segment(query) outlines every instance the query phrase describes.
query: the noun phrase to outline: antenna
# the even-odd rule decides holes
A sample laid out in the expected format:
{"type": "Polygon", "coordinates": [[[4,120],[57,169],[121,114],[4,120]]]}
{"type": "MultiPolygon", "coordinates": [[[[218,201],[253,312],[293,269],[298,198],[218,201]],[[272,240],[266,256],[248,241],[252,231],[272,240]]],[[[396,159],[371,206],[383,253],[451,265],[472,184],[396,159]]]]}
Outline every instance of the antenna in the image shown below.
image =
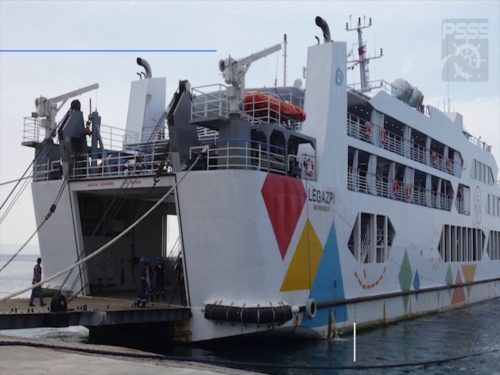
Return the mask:
{"type": "Polygon", "coordinates": [[[286,87],[287,71],[287,34],[284,34],[283,43],[283,60],[284,65],[283,78],[283,86],[286,87]]]}
{"type": "Polygon", "coordinates": [[[369,84],[368,71],[368,65],[370,60],[375,59],[381,58],[383,55],[383,51],[381,47],[378,55],[369,57],[366,56],[366,42],[363,41],[362,34],[362,29],[368,28],[372,26],[372,19],[370,16],[368,19],[368,24],[366,21],[366,16],[363,16],[363,23],[359,16],[357,24],[355,27],[352,27],[352,21],[350,15],[349,21],[346,25],[346,31],[357,31],[358,35],[358,53],[359,57],[358,59],[349,61],[349,63],[354,63],[353,67],[359,64],[360,71],[361,89],[362,92],[366,92],[372,90],[369,84]]]}

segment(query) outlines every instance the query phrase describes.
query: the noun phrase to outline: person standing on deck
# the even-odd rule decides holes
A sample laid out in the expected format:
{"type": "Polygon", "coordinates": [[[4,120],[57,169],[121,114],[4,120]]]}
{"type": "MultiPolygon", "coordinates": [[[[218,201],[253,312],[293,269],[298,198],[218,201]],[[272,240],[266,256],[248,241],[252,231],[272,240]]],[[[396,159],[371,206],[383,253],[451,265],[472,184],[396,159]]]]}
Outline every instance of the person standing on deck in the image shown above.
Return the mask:
{"type": "Polygon", "coordinates": [[[158,257],[156,266],[154,267],[155,285],[155,292],[156,300],[159,301],[160,299],[161,295],[164,301],[166,300],[164,287],[165,281],[165,269],[161,257],[158,257]]]}
{"type": "MultiPolygon", "coordinates": [[[[34,267],[33,274],[32,285],[39,283],[42,279],[42,275],[41,258],[37,258],[37,263],[34,267]]],[[[41,286],[32,289],[31,298],[30,296],[29,306],[33,307],[34,306],[33,302],[34,298],[38,297],[40,302],[40,306],[45,306],[45,304],[43,300],[43,291],[41,286]]]]}
{"type": "Polygon", "coordinates": [[[149,294],[151,287],[151,269],[149,263],[149,258],[144,256],[140,258],[141,268],[140,290],[140,294],[139,296],[137,305],[140,307],[145,307],[148,300],[149,294]]]}

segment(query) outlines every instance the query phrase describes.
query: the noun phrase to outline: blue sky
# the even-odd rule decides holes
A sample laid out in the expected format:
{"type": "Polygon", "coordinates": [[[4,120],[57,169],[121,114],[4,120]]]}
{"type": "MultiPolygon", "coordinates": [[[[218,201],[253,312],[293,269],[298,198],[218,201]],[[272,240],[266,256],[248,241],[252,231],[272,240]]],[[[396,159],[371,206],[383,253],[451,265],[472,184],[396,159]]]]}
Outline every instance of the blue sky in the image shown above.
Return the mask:
{"type": "MultiPolygon", "coordinates": [[[[281,41],[284,33],[288,34],[288,83],[302,76],[302,68],[306,63],[307,47],[315,42],[314,35],[321,35],[313,20],[318,14],[329,22],[333,40],[346,40],[351,45],[357,36],[344,30],[349,17],[373,17],[374,26],[365,32],[369,54],[383,46],[385,57],[370,64],[371,77],[389,81],[402,77],[419,87],[429,104],[443,103],[448,87],[454,109],[464,114],[465,128],[493,145],[496,158],[500,160],[500,1],[417,1],[413,2],[359,1],[350,2],[332,1],[310,2],[296,1],[220,2],[204,1],[164,2],[114,1],[56,2],[38,1],[0,1],[0,49],[217,49],[216,53],[173,53],[141,54],[151,64],[154,76],[167,76],[167,102],[176,88],[179,79],[189,79],[193,86],[222,82],[217,66],[219,59],[231,55],[237,57],[245,56],[281,41]],[[448,86],[441,78],[441,21],[449,18],[487,18],[489,26],[489,80],[481,83],[452,83],[448,86]]],[[[77,54],[19,53],[0,53],[0,182],[19,177],[33,157],[32,149],[21,147],[23,117],[34,111],[34,99],[40,95],[51,97],[96,82],[100,84],[99,92],[80,97],[84,112],[88,113],[88,97],[97,105],[105,124],[124,128],[131,80],[137,79],[136,53],[77,54]]],[[[35,227],[29,189],[0,228],[0,243],[21,243],[35,227]]],[[[282,56],[274,54],[252,65],[247,75],[247,86],[273,85],[277,72],[278,82],[282,82],[282,56]]],[[[351,83],[359,80],[356,72],[348,77],[351,83]]],[[[1,187],[0,196],[3,202],[7,189],[1,187]]]]}

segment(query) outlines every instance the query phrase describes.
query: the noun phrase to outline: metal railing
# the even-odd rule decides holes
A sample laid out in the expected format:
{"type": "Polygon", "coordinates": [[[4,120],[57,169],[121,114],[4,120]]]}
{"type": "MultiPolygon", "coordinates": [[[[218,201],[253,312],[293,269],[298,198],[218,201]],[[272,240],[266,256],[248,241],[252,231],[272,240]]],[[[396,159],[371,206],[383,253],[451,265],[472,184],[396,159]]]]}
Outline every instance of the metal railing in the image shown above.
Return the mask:
{"type": "Polygon", "coordinates": [[[228,112],[229,108],[226,90],[227,90],[227,86],[219,84],[214,84],[210,85],[205,85],[191,88],[192,99],[191,106],[191,122],[219,119],[228,119],[228,112]]]}
{"type": "Polygon", "coordinates": [[[203,146],[198,146],[190,148],[190,158],[194,158],[198,154],[202,153],[202,158],[199,163],[203,169],[210,170],[240,169],[266,171],[267,172],[291,176],[296,178],[315,179],[316,175],[316,160],[315,156],[307,155],[303,155],[299,157],[295,155],[287,155],[285,149],[276,146],[272,146],[268,149],[267,144],[256,141],[242,140],[219,140],[210,144],[203,146]],[[311,164],[314,166],[307,168],[305,161],[308,161],[307,165],[311,164]]]}
{"type": "Polygon", "coordinates": [[[41,128],[41,121],[39,118],[29,117],[24,117],[23,131],[23,135],[22,142],[33,142],[40,143],[44,140],[45,136],[45,128],[41,128]]]}
{"type": "Polygon", "coordinates": [[[74,161],[70,176],[71,179],[88,179],[125,176],[146,176],[155,175],[159,173],[168,173],[173,171],[168,161],[169,153],[154,153],[149,153],[125,154],[119,153],[115,155],[110,155],[104,159],[96,160],[91,160],[90,155],[86,154],[77,156],[74,161]]]}
{"type": "Polygon", "coordinates": [[[469,208],[465,206],[465,202],[460,198],[458,196],[455,202],[455,206],[457,210],[458,213],[465,215],[470,215],[470,210],[469,208]]]}
{"type": "Polygon", "coordinates": [[[464,135],[469,142],[489,152],[490,154],[491,152],[492,146],[488,144],[480,139],[473,136],[467,132],[464,131],[464,135]]]}
{"type": "Polygon", "coordinates": [[[453,198],[433,190],[428,190],[422,187],[409,184],[402,183],[398,180],[367,173],[358,169],[348,168],[348,190],[370,194],[386,198],[424,206],[443,210],[450,211],[453,198]]]}
{"type": "Polygon", "coordinates": [[[136,132],[128,131],[124,129],[107,125],[101,124],[100,129],[100,133],[103,144],[105,149],[108,150],[119,151],[124,149],[124,145],[128,144],[137,143],[139,140],[139,136],[136,132]]]}
{"type": "Polygon", "coordinates": [[[245,99],[244,108],[247,120],[254,125],[258,126],[263,123],[271,123],[280,125],[288,128],[297,130],[301,128],[302,122],[285,115],[283,106],[285,105],[281,97],[269,92],[262,93],[258,92],[250,93],[247,92],[248,98],[245,99]]]}
{"type": "MultiPolygon", "coordinates": [[[[126,131],[125,129],[102,124],[100,125],[100,132],[101,138],[105,149],[116,151],[123,150],[124,144],[137,143],[139,138],[137,132],[126,131]]],[[[41,119],[32,117],[24,117],[23,134],[23,142],[35,142],[39,143],[43,141],[45,137],[45,131],[46,129],[41,126],[41,119]]],[[[58,139],[56,135],[53,140],[58,144],[58,139]]],[[[82,128],[82,135],[84,131],[84,128],[82,128]]]]}
{"type": "Polygon", "coordinates": [[[347,134],[352,137],[374,145],[397,154],[444,172],[451,175],[460,176],[461,164],[435,151],[428,149],[423,146],[407,140],[401,136],[382,127],[373,124],[369,121],[348,113],[347,122],[347,134]]]}

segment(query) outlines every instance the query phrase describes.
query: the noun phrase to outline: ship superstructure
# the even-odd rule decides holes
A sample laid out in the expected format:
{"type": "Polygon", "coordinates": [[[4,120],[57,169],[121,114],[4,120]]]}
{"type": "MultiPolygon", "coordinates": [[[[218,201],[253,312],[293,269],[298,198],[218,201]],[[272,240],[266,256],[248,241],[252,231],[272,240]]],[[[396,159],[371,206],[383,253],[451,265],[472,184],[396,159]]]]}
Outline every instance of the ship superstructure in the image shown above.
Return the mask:
{"type": "Polygon", "coordinates": [[[189,81],[181,81],[165,111],[166,79],[153,77],[150,65],[143,59],[136,61],[146,70],[139,80],[132,82],[126,130],[105,126],[98,111],[90,111],[86,122],[78,100],[56,125],[57,103],[77,95],[77,91],[52,99],[38,98],[36,114],[25,120],[25,145],[36,148],[32,188],[37,224],[43,224],[38,236],[46,274],[51,275],[89,255],[127,229],[125,234],[104,252],[49,284],[70,295],[132,295],[138,290],[140,257],[159,258],[168,264],[171,302],[190,306],[192,314],[184,340],[195,341],[270,331],[306,335],[329,336],[357,324],[371,325],[475,302],[500,296],[500,188],[497,181],[498,169],[489,146],[466,133],[460,113],[446,113],[423,103],[423,94],[406,81],[369,81],[366,70],[369,59],[361,35],[361,19],[355,28],[359,37],[358,60],[348,62],[346,43],[331,40],[327,23],[318,17],[315,22],[323,30],[324,41],[308,48],[306,87],[246,88],[245,73],[258,59],[280,50],[280,44],[240,59],[228,58],[218,64],[226,84],[192,87],[189,81]],[[346,81],[349,64],[360,65],[361,85],[348,85],[346,81]],[[167,248],[170,218],[176,217],[179,233],[173,248],[167,248]],[[46,220],[47,206],[58,195],[57,210],[46,220]],[[160,204],[134,228],[126,229],[161,200],[160,204]]]}

